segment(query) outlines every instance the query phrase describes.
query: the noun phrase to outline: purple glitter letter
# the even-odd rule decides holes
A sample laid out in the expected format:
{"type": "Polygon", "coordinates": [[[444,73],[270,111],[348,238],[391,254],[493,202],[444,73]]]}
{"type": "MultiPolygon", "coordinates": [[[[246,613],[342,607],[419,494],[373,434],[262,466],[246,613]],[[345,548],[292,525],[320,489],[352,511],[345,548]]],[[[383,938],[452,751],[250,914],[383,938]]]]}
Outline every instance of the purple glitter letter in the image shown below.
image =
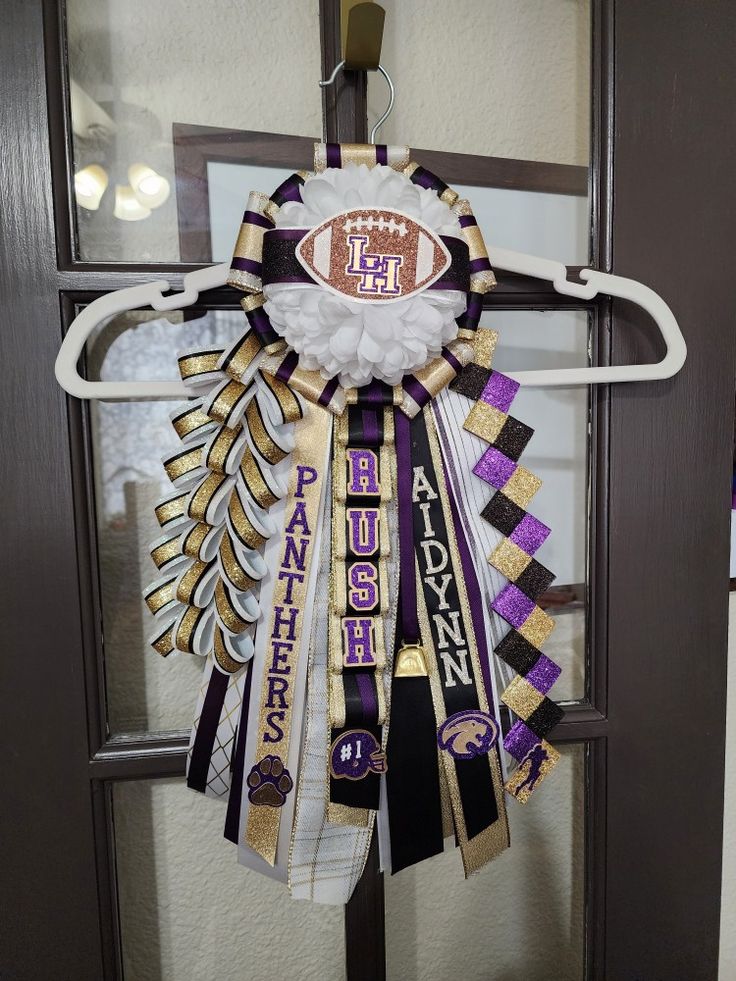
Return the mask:
{"type": "Polygon", "coordinates": [[[350,606],[357,610],[366,611],[374,609],[378,600],[378,592],[377,588],[378,570],[371,562],[352,563],[348,570],[349,592],[349,600],[350,606]]]}
{"type": "Polygon", "coordinates": [[[345,617],[342,622],[344,637],[344,651],[343,662],[346,667],[361,665],[376,665],[376,659],[373,641],[373,618],[351,618],[345,617]]]}
{"type": "Polygon", "coordinates": [[[378,481],[378,460],[375,452],[369,449],[347,449],[348,471],[348,493],[352,495],[375,495],[380,494],[380,485],[378,481]]]}
{"type": "Polygon", "coordinates": [[[346,509],[346,517],[349,525],[350,537],[350,548],[355,555],[366,556],[373,555],[378,547],[378,534],[379,510],[374,508],[366,508],[364,509],[346,509]]]}

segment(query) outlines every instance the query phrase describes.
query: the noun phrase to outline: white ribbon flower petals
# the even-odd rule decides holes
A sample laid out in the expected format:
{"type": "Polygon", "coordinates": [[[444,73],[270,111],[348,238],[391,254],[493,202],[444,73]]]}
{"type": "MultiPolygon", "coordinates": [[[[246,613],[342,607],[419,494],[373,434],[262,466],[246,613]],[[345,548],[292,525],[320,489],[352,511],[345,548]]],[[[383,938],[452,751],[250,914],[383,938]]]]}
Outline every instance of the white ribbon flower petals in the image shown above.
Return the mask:
{"type": "MultiPolygon", "coordinates": [[[[404,300],[374,306],[339,297],[315,285],[271,285],[264,288],[267,301],[264,307],[274,328],[298,354],[301,368],[319,371],[327,379],[337,376],[344,387],[361,387],[375,378],[394,386],[400,383],[403,375],[421,368],[440,355],[442,348],[457,336],[456,318],[465,310],[466,298],[464,292],[430,289],[404,300]]],[[[276,215],[276,227],[313,228],[339,212],[360,207],[384,207],[399,210],[427,225],[435,234],[462,237],[457,217],[434,191],[412,184],[408,177],[386,166],[349,165],[328,170],[307,180],[302,189],[302,203],[287,202],[276,215]]]]}

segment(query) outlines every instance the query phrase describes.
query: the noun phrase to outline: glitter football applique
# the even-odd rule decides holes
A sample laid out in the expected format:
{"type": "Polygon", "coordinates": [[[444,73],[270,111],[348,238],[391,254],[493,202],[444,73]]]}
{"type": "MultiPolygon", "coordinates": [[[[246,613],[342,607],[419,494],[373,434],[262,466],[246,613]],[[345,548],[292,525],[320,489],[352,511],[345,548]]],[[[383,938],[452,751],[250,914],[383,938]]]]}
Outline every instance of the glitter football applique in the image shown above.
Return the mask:
{"type": "Polygon", "coordinates": [[[410,297],[433,284],[450,265],[451,257],[446,246],[430,228],[408,215],[390,208],[360,208],[341,212],[310,231],[301,241],[296,251],[297,258],[308,273],[333,292],[359,302],[385,303],[410,297]]]}

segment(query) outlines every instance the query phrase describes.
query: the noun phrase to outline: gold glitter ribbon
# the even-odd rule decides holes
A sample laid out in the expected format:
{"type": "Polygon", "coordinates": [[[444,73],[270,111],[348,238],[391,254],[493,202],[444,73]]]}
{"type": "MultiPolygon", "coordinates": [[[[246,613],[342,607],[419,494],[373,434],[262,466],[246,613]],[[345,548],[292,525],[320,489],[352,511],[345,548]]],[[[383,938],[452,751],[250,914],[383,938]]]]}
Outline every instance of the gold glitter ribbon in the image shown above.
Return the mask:
{"type": "MultiPolygon", "coordinates": [[[[259,713],[256,734],[256,762],[267,756],[277,757],[285,768],[288,757],[292,709],[289,681],[294,679],[303,638],[304,614],[322,491],[324,482],[323,463],[331,419],[326,411],[311,407],[309,412],[298,428],[297,447],[293,453],[288,495],[285,510],[284,544],[280,566],[274,581],[273,608],[268,624],[269,638],[259,700],[259,713]]],[[[251,801],[245,832],[245,843],[270,864],[275,864],[281,814],[281,808],[251,801]]]]}
{"type": "Polygon", "coordinates": [[[264,233],[269,227],[273,227],[273,218],[266,213],[271,201],[266,195],[256,192],[250,192],[244,216],[234,250],[233,263],[228,279],[228,284],[246,291],[256,293],[261,290],[262,284],[260,271],[264,233]]]}
{"type": "Polygon", "coordinates": [[[334,148],[339,155],[340,161],[338,166],[343,167],[349,164],[363,165],[373,169],[379,162],[379,154],[385,155],[385,164],[397,171],[403,171],[409,163],[409,147],[397,145],[379,146],[372,144],[359,144],[349,143],[331,144],[315,142],[314,167],[315,172],[320,173],[328,168],[328,147],[334,148]]]}
{"type": "Polygon", "coordinates": [[[182,380],[189,385],[210,384],[213,379],[219,376],[218,364],[223,353],[223,349],[210,349],[190,353],[178,358],[178,367],[182,380]]]}
{"type": "MultiPolygon", "coordinates": [[[[291,350],[266,357],[259,364],[263,379],[279,393],[280,399],[284,398],[283,389],[295,391],[314,404],[323,405],[336,416],[341,416],[347,405],[356,404],[356,389],[344,389],[342,385],[333,386],[323,378],[319,371],[306,370],[298,367],[293,370],[287,383],[281,382],[275,377],[285,359],[291,354],[291,350]]],[[[413,377],[420,381],[433,398],[457,377],[456,372],[444,357],[440,356],[423,368],[413,372],[413,377]]],[[[398,405],[409,418],[416,416],[423,406],[416,403],[401,384],[394,387],[393,394],[394,404],[398,405]]],[[[457,339],[447,346],[463,367],[471,361],[473,349],[472,343],[466,339],[457,339]]]]}
{"type": "MultiPolygon", "coordinates": [[[[178,490],[161,500],[154,511],[164,534],[151,544],[151,557],[164,576],[147,588],[143,595],[157,622],[150,644],[165,657],[174,649],[199,655],[213,654],[221,671],[227,662],[223,650],[236,662],[248,643],[233,643],[257,617],[258,602],[249,594],[266,570],[258,550],[276,529],[264,512],[287,490],[272,472],[273,463],[283,460],[293,443],[282,427],[302,412],[298,398],[269,385],[263,376],[249,376],[248,386],[226,375],[221,365],[222,350],[207,350],[179,358],[183,379],[206,379],[210,392],[169,414],[173,426],[184,446],[164,459],[165,472],[178,490]],[[221,637],[220,658],[211,645],[221,637]],[[220,633],[212,638],[216,618],[220,633]]],[[[236,360],[243,350],[237,343],[230,350],[236,360]]]]}
{"type": "Polygon", "coordinates": [[[272,398],[272,404],[275,410],[275,416],[280,424],[297,422],[304,414],[301,402],[288,385],[278,379],[272,374],[262,371],[260,375],[267,387],[269,393],[272,398]]]}

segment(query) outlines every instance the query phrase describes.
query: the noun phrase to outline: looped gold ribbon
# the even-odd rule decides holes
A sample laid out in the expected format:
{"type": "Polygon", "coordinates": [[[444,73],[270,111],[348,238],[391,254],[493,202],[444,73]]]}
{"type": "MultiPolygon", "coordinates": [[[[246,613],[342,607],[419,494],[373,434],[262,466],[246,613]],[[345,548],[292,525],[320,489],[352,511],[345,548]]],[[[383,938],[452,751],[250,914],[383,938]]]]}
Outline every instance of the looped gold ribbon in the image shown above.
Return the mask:
{"type": "Polygon", "coordinates": [[[229,355],[228,370],[246,370],[245,357],[254,352],[254,345],[236,345],[227,350],[200,351],[180,359],[181,376],[189,383],[208,384],[212,391],[171,414],[172,425],[184,445],[164,459],[164,468],[176,489],[156,506],[156,516],[165,533],[151,544],[151,557],[163,575],[144,591],[145,601],[158,620],[150,644],[165,657],[174,650],[202,655],[212,652],[219,670],[234,670],[235,661],[241,664],[252,654],[252,639],[246,630],[258,617],[258,603],[250,594],[267,570],[258,550],[276,528],[265,512],[286,490],[271,468],[288,454],[292,441],[283,428],[304,413],[300,402],[282,386],[269,384],[261,374],[245,383],[223,375],[222,367],[229,355]]]}
{"type": "Polygon", "coordinates": [[[197,522],[186,534],[182,535],[182,551],[185,556],[205,562],[209,562],[216,556],[219,545],[219,540],[223,529],[211,526],[203,522],[197,522]]]}

